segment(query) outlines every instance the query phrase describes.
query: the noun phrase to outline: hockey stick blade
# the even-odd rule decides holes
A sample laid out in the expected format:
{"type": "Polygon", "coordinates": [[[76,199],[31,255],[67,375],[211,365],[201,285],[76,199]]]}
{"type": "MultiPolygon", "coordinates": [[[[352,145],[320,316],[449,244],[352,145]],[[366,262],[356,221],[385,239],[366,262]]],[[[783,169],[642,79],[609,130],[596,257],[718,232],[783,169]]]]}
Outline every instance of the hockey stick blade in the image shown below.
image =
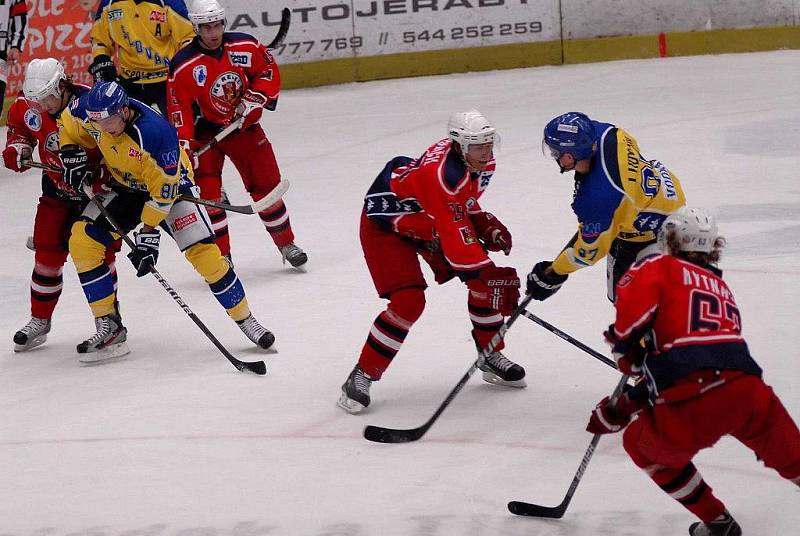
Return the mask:
{"type": "Polygon", "coordinates": [[[290,182],[286,179],[281,179],[279,183],[264,197],[258,201],[251,204],[250,207],[253,213],[258,213],[279,201],[282,196],[287,192],[290,186],[290,182]]]}
{"type": "Polygon", "coordinates": [[[273,40],[266,47],[271,50],[281,46],[287,35],[291,21],[291,12],[289,8],[283,8],[281,15],[280,25],[277,33],[273,40]]]}
{"type": "Polygon", "coordinates": [[[470,367],[433,414],[424,424],[416,428],[408,429],[395,429],[368,425],[364,430],[363,435],[365,439],[375,442],[388,443],[403,443],[416,441],[422,437],[435,422],[467,383],[477,369],[482,360],[491,353],[504,338],[506,333],[516,320],[526,309],[532,298],[531,296],[526,296],[513,312],[509,318],[500,328],[486,347],[481,350],[479,357],[470,367]]]}
{"type": "Polygon", "coordinates": [[[233,362],[234,366],[240,371],[248,371],[253,373],[257,375],[266,375],[266,366],[263,361],[249,362],[244,362],[234,358],[236,362],[233,362]]]}
{"type": "Polygon", "coordinates": [[[563,502],[561,505],[554,507],[547,507],[519,501],[512,501],[508,503],[508,510],[513,514],[522,516],[539,517],[558,519],[562,518],[566,510],[566,506],[563,502]]]}
{"type": "MultiPolygon", "coordinates": [[[[512,501],[508,503],[507,507],[512,514],[524,516],[560,519],[564,515],[572,499],[600,440],[603,434],[598,433],[594,434],[587,448],[565,496],[560,504],[554,507],[547,507],[519,501],[512,501]]],[[[623,375],[620,379],[611,396],[610,395],[611,403],[615,403],[622,392],[628,380],[628,375],[623,375]]]]}
{"type": "Polygon", "coordinates": [[[387,443],[403,443],[416,441],[422,437],[430,426],[424,425],[422,427],[411,429],[394,429],[368,425],[364,430],[364,438],[372,442],[387,443]]]}

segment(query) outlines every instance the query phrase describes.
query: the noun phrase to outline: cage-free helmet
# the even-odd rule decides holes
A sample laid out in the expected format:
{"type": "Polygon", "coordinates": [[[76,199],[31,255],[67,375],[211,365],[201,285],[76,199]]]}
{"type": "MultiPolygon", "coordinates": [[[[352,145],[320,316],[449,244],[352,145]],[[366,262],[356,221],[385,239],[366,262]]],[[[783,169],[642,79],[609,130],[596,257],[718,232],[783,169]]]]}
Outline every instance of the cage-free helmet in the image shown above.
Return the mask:
{"type": "Polygon", "coordinates": [[[129,105],[129,97],[123,88],[116,82],[99,82],[94,85],[86,96],[85,107],[89,120],[100,120],[120,113],[123,107],[129,105]]]}
{"type": "Polygon", "coordinates": [[[218,0],[193,0],[188,11],[188,17],[196,33],[198,30],[198,25],[205,24],[226,20],[226,15],[225,10],[218,0]]]}
{"type": "Polygon", "coordinates": [[[448,137],[460,146],[463,154],[467,154],[470,145],[475,144],[494,143],[496,136],[496,131],[494,127],[478,110],[473,109],[465,112],[452,113],[447,123],[448,137]]]}
{"type": "Polygon", "coordinates": [[[597,148],[597,136],[591,119],[585,114],[578,112],[568,112],[551,120],[544,128],[543,151],[553,157],[557,159],[563,154],[568,153],[577,161],[591,158],[597,148]]]}
{"type": "Polygon", "coordinates": [[[23,93],[26,98],[36,101],[40,100],[50,95],[58,97],[62,96],[62,90],[59,83],[67,79],[63,65],[57,60],[53,58],[46,58],[44,59],[32,59],[26,68],[23,84],[23,93]]]}
{"type": "Polygon", "coordinates": [[[689,252],[711,253],[718,238],[718,229],[715,217],[701,209],[684,206],[668,216],[663,223],[659,235],[659,240],[665,252],[668,233],[673,232],[679,244],[680,251],[689,252]]]}

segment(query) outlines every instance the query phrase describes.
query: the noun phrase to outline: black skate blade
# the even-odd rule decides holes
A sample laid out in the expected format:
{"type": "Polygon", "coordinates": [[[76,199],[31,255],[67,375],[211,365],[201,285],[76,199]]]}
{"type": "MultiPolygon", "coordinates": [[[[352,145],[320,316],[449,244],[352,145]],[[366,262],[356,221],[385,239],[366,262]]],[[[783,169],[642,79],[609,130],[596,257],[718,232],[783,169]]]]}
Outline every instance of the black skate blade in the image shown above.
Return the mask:
{"type": "Polygon", "coordinates": [[[364,438],[370,441],[384,443],[403,443],[416,441],[422,437],[427,429],[427,427],[416,428],[412,429],[393,429],[369,425],[365,427],[363,434],[364,438]]]}
{"type": "Polygon", "coordinates": [[[238,370],[243,371],[248,371],[253,373],[257,375],[266,375],[266,366],[263,361],[249,362],[245,362],[239,361],[235,365],[238,370]]]}
{"type": "Polygon", "coordinates": [[[547,507],[519,501],[510,501],[507,506],[509,511],[513,514],[521,516],[540,517],[558,519],[562,518],[566,509],[563,504],[555,507],[547,507]]]}

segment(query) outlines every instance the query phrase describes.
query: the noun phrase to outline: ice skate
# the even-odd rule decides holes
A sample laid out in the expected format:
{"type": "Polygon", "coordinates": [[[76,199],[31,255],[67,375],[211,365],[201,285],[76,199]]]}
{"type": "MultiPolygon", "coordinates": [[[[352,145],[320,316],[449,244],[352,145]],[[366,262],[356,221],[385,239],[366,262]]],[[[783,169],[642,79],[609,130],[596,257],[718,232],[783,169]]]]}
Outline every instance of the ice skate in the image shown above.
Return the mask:
{"type": "Polygon", "coordinates": [[[273,344],[275,340],[274,334],[261,325],[252,314],[245,319],[236,323],[246,336],[255,344],[263,349],[269,349],[273,344]]]}
{"type": "Polygon", "coordinates": [[[118,315],[107,315],[95,319],[96,334],[77,346],[78,360],[83,363],[94,364],[123,356],[131,352],[126,344],[127,336],[127,330],[122,324],[118,315]]]}
{"type": "Polygon", "coordinates": [[[51,328],[51,321],[48,319],[43,319],[32,317],[25,326],[16,332],[13,338],[15,344],[14,351],[19,352],[27,351],[44,343],[51,328]]]}
{"type": "Polygon", "coordinates": [[[304,271],[303,267],[306,263],[308,259],[307,254],[300,248],[293,243],[287,245],[279,248],[284,264],[288,261],[292,267],[296,268],[299,270],[304,271]]]}
{"type": "Polygon", "coordinates": [[[361,369],[359,365],[356,365],[342,386],[342,394],[338,400],[337,405],[346,411],[355,415],[370,405],[370,397],[369,390],[373,380],[361,369]]]}
{"type": "Polygon", "coordinates": [[[726,510],[723,514],[709,524],[697,522],[689,526],[689,534],[692,536],[741,536],[742,533],[741,528],[738,524],[726,510]]]}
{"type": "Polygon", "coordinates": [[[478,366],[483,372],[483,377],[484,381],[497,385],[519,388],[526,388],[525,373],[524,368],[506,358],[500,351],[492,353],[485,358],[480,360],[478,366]]]}

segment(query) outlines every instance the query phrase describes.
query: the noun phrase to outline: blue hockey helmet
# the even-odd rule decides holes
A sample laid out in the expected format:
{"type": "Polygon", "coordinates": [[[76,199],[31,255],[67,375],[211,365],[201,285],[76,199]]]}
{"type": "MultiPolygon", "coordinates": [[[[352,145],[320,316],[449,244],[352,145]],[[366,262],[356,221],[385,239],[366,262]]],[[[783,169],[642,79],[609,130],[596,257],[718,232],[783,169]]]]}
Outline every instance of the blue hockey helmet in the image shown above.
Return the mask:
{"type": "Polygon", "coordinates": [[[568,112],[551,120],[544,128],[543,149],[547,155],[557,159],[563,154],[570,154],[578,161],[591,158],[597,148],[597,136],[591,119],[585,114],[578,112],[568,112]]]}
{"type": "Polygon", "coordinates": [[[123,88],[116,82],[105,82],[99,82],[93,86],[87,95],[85,106],[88,118],[94,121],[101,120],[120,113],[123,107],[129,105],[129,97],[123,88]]]}

